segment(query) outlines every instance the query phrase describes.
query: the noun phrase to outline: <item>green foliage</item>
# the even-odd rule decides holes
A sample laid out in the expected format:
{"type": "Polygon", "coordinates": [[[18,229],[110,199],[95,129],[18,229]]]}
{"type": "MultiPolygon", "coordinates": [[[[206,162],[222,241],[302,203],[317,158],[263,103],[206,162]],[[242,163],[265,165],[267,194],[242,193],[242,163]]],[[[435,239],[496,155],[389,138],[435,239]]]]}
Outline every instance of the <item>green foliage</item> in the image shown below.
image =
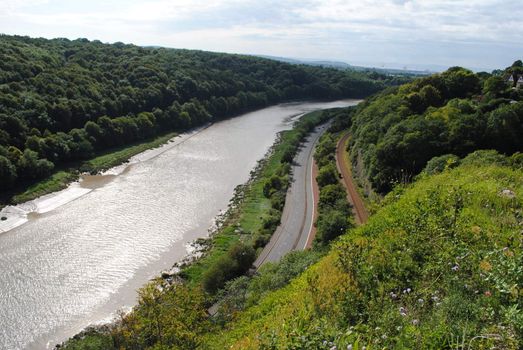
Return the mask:
{"type": "Polygon", "coordinates": [[[274,175],[265,181],[263,188],[263,192],[266,197],[269,198],[276,192],[281,190],[284,186],[284,184],[285,180],[282,180],[279,176],[275,175],[274,175]]]}
{"type": "Polygon", "coordinates": [[[486,94],[490,94],[496,97],[502,96],[507,90],[507,85],[505,81],[502,77],[498,76],[490,76],[485,82],[483,88],[483,93],[486,94]]]}
{"type": "Polygon", "coordinates": [[[492,164],[497,165],[509,165],[509,159],[501,154],[494,150],[480,150],[472,153],[466,156],[461,162],[462,164],[467,165],[472,165],[479,166],[492,164]]]}
{"type": "Polygon", "coordinates": [[[228,282],[225,287],[220,293],[219,297],[220,303],[218,314],[214,319],[218,322],[224,324],[231,321],[235,316],[239,312],[258,303],[260,299],[272,291],[274,291],[286,286],[291,280],[298,276],[309,267],[319,260],[322,255],[319,251],[309,251],[294,251],[286,255],[278,262],[265,264],[251,277],[243,276],[228,282]]]}
{"type": "Polygon", "coordinates": [[[225,282],[241,275],[248,271],[251,267],[257,255],[251,246],[241,243],[237,243],[230,248],[228,252],[224,255],[209,269],[203,274],[203,286],[206,291],[210,293],[215,293],[225,285],[225,282]]]}
{"type": "Polygon", "coordinates": [[[113,341],[110,335],[100,333],[93,329],[76,336],[72,339],[67,342],[65,349],[70,350],[91,350],[112,349],[114,348],[113,341]]]}
{"type": "Polygon", "coordinates": [[[328,164],[320,168],[316,179],[320,187],[326,186],[332,184],[336,184],[339,180],[339,176],[335,165],[331,163],[328,164]]]}
{"type": "Polygon", "coordinates": [[[38,159],[38,154],[30,149],[26,149],[23,154],[18,160],[17,165],[17,171],[20,178],[29,179],[41,178],[46,176],[50,174],[54,167],[54,164],[46,159],[38,159]]]}
{"type": "Polygon", "coordinates": [[[327,131],[321,138],[316,148],[314,157],[319,168],[318,174],[316,180],[320,189],[318,209],[318,218],[316,222],[317,231],[315,241],[320,246],[327,245],[333,240],[344,233],[350,228],[354,226],[349,205],[347,201],[346,192],[345,188],[339,183],[339,175],[335,164],[336,138],[327,131]]]}
{"type": "Polygon", "coordinates": [[[408,183],[427,166],[427,162],[435,157],[451,153],[461,158],[474,151],[481,149],[493,149],[508,155],[523,149],[523,98],[516,90],[508,99],[508,86],[503,78],[486,74],[475,74],[463,68],[454,67],[443,73],[421,78],[397,88],[391,88],[360,105],[350,118],[352,137],[350,144],[352,160],[356,167],[361,170],[359,175],[367,179],[378,192],[387,193],[396,183],[408,183]]]}
{"type": "MultiPolygon", "coordinates": [[[[47,159],[30,165],[36,167],[28,174],[26,159],[19,170],[17,162],[11,162],[19,176],[12,179],[12,185],[26,186],[49,174],[50,162],[57,166],[90,158],[97,152],[134,143],[170,131],[186,129],[286,100],[314,98],[329,99],[366,96],[382,88],[385,83],[365,73],[288,64],[261,58],[196,51],[158,48],[146,48],[118,43],[110,45],[98,41],[57,39],[51,40],[14,36],[0,35],[0,146],[14,146],[23,152],[28,149],[37,153],[38,159],[47,159]]],[[[4,184],[2,191],[9,187],[4,184]]]]}
{"type": "Polygon", "coordinates": [[[350,231],[339,240],[328,255],[282,289],[267,294],[256,305],[237,314],[226,330],[208,334],[202,347],[211,349],[300,348],[321,349],[325,347],[350,348],[424,349],[459,348],[483,349],[490,348],[518,349],[522,347],[523,255],[520,229],[523,218],[523,173],[510,167],[491,163],[475,164],[470,163],[432,176],[421,177],[415,184],[391,194],[395,200],[384,200],[385,205],[364,225],[350,231]]]}
{"type": "Polygon", "coordinates": [[[451,154],[439,156],[433,158],[429,161],[428,161],[426,166],[424,172],[430,175],[433,175],[441,172],[447,169],[453,168],[459,165],[460,161],[459,157],[451,154]]]}
{"type": "Polygon", "coordinates": [[[8,158],[0,154],[0,188],[5,189],[10,188],[15,181],[17,176],[15,167],[8,158]]]}
{"type": "Polygon", "coordinates": [[[178,282],[167,284],[161,281],[153,281],[139,290],[139,298],[138,303],[133,312],[126,315],[122,315],[120,320],[108,329],[92,330],[85,335],[76,338],[65,343],[63,349],[91,350],[98,349],[102,350],[115,349],[195,349],[200,345],[200,335],[209,330],[203,292],[196,288],[190,288],[178,282]]]}
{"type": "Polygon", "coordinates": [[[345,213],[341,211],[337,210],[330,210],[319,218],[317,222],[317,240],[322,243],[326,244],[336,238],[344,234],[351,225],[350,221],[345,213]]]}

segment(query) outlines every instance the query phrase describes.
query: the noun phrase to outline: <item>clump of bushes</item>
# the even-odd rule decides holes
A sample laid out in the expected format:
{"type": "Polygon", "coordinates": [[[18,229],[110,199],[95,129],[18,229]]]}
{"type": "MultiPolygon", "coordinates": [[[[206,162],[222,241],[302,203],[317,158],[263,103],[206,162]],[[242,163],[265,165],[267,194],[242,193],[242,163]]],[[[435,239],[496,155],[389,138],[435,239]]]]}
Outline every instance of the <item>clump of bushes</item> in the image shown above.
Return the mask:
{"type": "Polygon", "coordinates": [[[316,180],[320,189],[320,194],[318,210],[319,214],[316,224],[317,230],[315,241],[320,245],[326,245],[334,239],[343,234],[350,228],[354,226],[349,203],[347,201],[345,188],[339,183],[339,174],[336,167],[335,160],[336,143],[335,139],[331,133],[327,131],[321,138],[316,148],[315,159],[319,169],[316,180]]]}
{"type": "Polygon", "coordinates": [[[270,292],[286,286],[289,282],[322,257],[323,253],[316,250],[309,250],[307,251],[294,251],[284,256],[279,262],[273,263],[268,263],[262,266],[258,272],[252,276],[242,276],[228,282],[220,293],[219,298],[221,301],[218,313],[215,317],[215,321],[222,324],[226,322],[231,321],[236,313],[258,303],[261,298],[270,292]]]}
{"type": "Polygon", "coordinates": [[[225,285],[225,282],[246,273],[251,267],[256,258],[256,253],[251,245],[240,242],[231,247],[213,266],[204,273],[203,278],[203,286],[205,290],[210,293],[215,293],[225,285]]]}

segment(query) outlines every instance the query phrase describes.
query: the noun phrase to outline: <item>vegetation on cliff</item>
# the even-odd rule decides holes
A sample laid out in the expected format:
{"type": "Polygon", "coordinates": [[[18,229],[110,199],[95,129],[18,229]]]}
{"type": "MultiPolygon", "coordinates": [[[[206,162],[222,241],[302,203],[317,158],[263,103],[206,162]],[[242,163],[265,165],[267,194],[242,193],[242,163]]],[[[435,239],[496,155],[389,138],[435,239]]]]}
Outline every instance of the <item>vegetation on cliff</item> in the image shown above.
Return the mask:
{"type": "Polygon", "coordinates": [[[397,184],[411,181],[433,157],[451,153],[461,158],[478,149],[491,149],[510,155],[523,149],[523,89],[514,89],[504,80],[510,73],[510,67],[505,71],[494,74],[482,73],[475,74],[463,68],[455,67],[445,72],[416,80],[396,88],[391,88],[369,99],[353,114],[351,131],[353,136],[350,145],[353,164],[357,165],[358,174],[361,178],[368,179],[373,188],[382,193],[388,192],[397,184]]]}
{"type": "Polygon", "coordinates": [[[222,331],[208,335],[202,348],[265,349],[305,348],[310,349],[342,349],[421,348],[428,349],[455,348],[465,344],[473,349],[496,347],[519,349],[523,338],[523,282],[522,277],[523,256],[521,234],[523,219],[523,173],[521,165],[505,158],[504,164],[492,163],[477,153],[455,169],[447,169],[436,175],[424,175],[413,185],[398,187],[386,197],[381,208],[366,225],[351,230],[338,241],[328,255],[284,288],[266,296],[255,306],[242,313],[222,331]]]}

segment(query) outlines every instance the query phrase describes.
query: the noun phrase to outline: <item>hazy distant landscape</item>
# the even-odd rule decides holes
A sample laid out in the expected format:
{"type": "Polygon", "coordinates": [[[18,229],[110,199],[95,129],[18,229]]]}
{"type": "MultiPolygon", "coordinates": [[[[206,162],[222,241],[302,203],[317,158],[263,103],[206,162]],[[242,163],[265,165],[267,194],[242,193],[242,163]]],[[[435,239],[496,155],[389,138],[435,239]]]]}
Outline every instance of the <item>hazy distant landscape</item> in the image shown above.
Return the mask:
{"type": "Polygon", "coordinates": [[[65,2],[56,0],[0,1],[0,349],[66,349],[70,350],[163,349],[519,349],[523,348],[523,58],[519,43],[523,41],[520,1],[337,1],[152,1],[65,2]]]}

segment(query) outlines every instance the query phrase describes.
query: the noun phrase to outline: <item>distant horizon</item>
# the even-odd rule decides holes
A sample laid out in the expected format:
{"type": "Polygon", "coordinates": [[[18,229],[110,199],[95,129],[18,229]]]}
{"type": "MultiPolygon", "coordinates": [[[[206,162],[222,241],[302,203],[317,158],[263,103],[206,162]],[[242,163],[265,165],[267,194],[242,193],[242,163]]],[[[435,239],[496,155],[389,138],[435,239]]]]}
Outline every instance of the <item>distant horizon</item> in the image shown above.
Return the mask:
{"type": "Polygon", "coordinates": [[[0,31],[10,35],[50,38],[64,37],[69,39],[84,38],[110,43],[120,41],[142,46],[159,46],[169,48],[183,48],[218,52],[296,58],[302,60],[324,60],[344,62],[353,65],[381,68],[440,71],[452,66],[460,66],[476,71],[490,71],[504,68],[523,57],[523,23],[520,19],[523,7],[520,0],[479,0],[472,2],[465,0],[442,1],[434,0],[360,0],[356,2],[337,0],[267,0],[263,1],[245,0],[212,0],[196,2],[185,0],[127,0],[75,2],[64,0],[0,0],[0,31]]]}

